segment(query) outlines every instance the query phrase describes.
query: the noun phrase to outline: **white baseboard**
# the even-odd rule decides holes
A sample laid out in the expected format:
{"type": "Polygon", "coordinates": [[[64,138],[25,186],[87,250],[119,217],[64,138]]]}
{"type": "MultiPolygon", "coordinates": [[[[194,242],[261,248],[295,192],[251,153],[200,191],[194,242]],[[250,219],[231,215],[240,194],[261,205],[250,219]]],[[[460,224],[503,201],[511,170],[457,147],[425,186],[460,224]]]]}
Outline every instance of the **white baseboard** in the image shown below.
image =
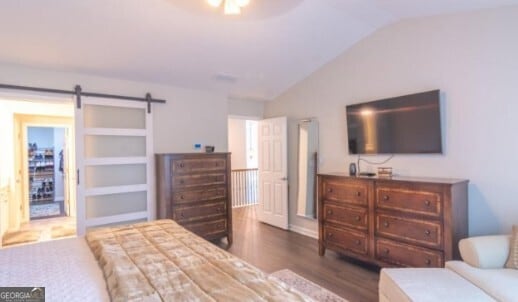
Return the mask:
{"type": "Polygon", "coordinates": [[[294,225],[289,224],[289,230],[312,238],[318,239],[318,232],[310,229],[308,229],[294,225]]]}

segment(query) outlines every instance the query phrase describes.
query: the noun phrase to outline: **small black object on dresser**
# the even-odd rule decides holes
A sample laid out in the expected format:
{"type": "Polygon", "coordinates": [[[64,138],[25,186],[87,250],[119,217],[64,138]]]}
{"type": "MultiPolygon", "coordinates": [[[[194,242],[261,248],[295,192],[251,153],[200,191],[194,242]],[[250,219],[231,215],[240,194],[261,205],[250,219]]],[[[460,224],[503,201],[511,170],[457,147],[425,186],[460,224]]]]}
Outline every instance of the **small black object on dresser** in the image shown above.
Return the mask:
{"type": "Polygon", "coordinates": [[[352,176],[356,176],[357,172],[357,168],[355,163],[350,163],[349,168],[349,175],[352,176]]]}

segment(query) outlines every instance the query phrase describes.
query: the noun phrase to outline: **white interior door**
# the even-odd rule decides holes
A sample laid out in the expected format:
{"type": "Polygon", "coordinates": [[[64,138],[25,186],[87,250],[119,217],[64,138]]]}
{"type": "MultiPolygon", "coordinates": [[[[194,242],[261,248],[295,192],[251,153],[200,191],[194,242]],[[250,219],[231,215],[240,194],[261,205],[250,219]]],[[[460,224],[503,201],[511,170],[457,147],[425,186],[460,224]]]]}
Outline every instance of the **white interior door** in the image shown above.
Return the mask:
{"type": "Polygon", "coordinates": [[[153,177],[154,173],[153,158],[152,127],[152,114],[147,112],[147,103],[83,97],[81,109],[76,108],[76,138],[77,192],[77,229],[80,236],[89,228],[106,225],[129,223],[154,219],[155,215],[153,177]]]}
{"type": "Polygon", "coordinates": [[[259,122],[259,204],[258,217],[260,221],[264,222],[283,229],[288,229],[288,178],[287,155],[287,117],[280,117],[278,118],[266,119],[259,122]]]}

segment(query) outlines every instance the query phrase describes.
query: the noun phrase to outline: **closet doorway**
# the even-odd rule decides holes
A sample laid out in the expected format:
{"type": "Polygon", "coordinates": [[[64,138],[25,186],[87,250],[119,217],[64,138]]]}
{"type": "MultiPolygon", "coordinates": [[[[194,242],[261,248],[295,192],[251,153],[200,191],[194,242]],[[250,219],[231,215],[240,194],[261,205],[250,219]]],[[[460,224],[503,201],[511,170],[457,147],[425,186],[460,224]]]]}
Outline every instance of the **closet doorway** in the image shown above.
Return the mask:
{"type": "Polygon", "coordinates": [[[75,198],[72,194],[74,186],[70,171],[75,171],[75,166],[73,152],[74,142],[71,137],[73,130],[73,119],[68,117],[14,114],[15,126],[19,131],[17,146],[20,152],[16,152],[20,158],[16,160],[16,170],[20,171],[20,187],[22,208],[21,213],[21,221],[25,222],[42,219],[69,216],[74,216],[75,210],[75,198]]]}
{"type": "Polygon", "coordinates": [[[68,216],[70,212],[70,197],[67,190],[66,175],[67,170],[65,166],[68,152],[66,143],[69,129],[65,127],[39,126],[29,126],[25,129],[28,143],[27,147],[28,153],[27,161],[28,171],[28,193],[29,205],[29,220],[68,216]]]}

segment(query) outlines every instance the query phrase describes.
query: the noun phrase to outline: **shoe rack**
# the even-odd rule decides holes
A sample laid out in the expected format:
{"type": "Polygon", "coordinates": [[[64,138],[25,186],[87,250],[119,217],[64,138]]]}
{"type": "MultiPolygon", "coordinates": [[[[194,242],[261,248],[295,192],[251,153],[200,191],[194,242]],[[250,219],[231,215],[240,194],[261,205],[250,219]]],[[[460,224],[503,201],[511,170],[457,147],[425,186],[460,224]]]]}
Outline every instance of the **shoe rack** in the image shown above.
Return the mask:
{"type": "Polygon", "coordinates": [[[28,156],[29,178],[29,198],[30,204],[37,204],[54,202],[54,181],[55,177],[54,162],[55,162],[54,157],[55,153],[53,148],[38,148],[36,144],[29,144],[28,156]]]}

